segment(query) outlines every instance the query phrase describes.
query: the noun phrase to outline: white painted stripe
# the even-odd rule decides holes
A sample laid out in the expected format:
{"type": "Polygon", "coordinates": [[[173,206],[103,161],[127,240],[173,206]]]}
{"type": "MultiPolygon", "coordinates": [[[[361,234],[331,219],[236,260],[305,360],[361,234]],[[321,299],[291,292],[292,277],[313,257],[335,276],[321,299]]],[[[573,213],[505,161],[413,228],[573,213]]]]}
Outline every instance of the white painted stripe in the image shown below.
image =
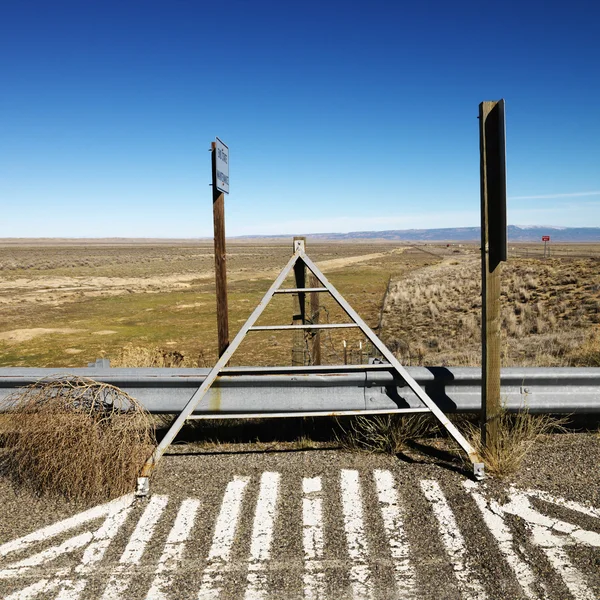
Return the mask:
{"type": "Polygon", "coordinates": [[[41,579],[41,580],[9,595],[4,597],[4,600],[31,600],[38,597],[42,594],[53,591],[55,589],[60,585],[60,581],[57,579],[52,580],[48,579],[41,579]]]}
{"type": "Polygon", "coordinates": [[[176,570],[182,558],[186,543],[191,533],[200,504],[200,500],[192,499],[186,499],[182,503],[172,528],[168,535],[163,552],[159,560],[154,581],[151,585],[147,595],[147,600],[164,600],[168,598],[167,591],[172,583],[171,573],[176,570]]]}
{"type": "Polygon", "coordinates": [[[55,598],[55,600],[79,600],[87,584],[87,579],[83,578],[83,579],[72,581],[74,580],[68,580],[62,583],[61,589],[58,594],[55,598]]]}
{"type": "Polygon", "coordinates": [[[255,513],[251,540],[250,557],[247,579],[248,584],[246,589],[245,600],[263,600],[266,596],[266,563],[270,558],[270,552],[276,512],[280,478],[280,473],[266,472],[262,474],[258,498],[255,513]]]}
{"type": "Polygon", "coordinates": [[[303,576],[304,599],[309,600],[321,600],[325,598],[325,576],[322,563],[324,552],[324,535],[322,509],[322,483],[320,477],[303,479],[303,541],[305,572],[303,576]]]}
{"type": "Polygon", "coordinates": [[[124,524],[132,509],[132,504],[119,510],[113,510],[109,515],[102,526],[94,535],[94,540],[86,549],[84,553],[80,564],[74,569],[79,573],[85,573],[90,571],[95,564],[102,560],[110,544],[123,524],[124,524]]]}
{"type": "Polygon", "coordinates": [[[405,532],[401,508],[398,494],[391,471],[383,470],[375,470],[373,474],[376,486],[381,514],[390,549],[393,562],[396,584],[400,597],[406,599],[415,597],[415,572],[409,560],[409,548],[405,532]]]}
{"type": "Polygon", "coordinates": [[[130,584],[131,576],[128,567],[139,564],[146,547],[154,532],[156,525],[168,502],[168,496],[157,495],[152,497],[138,522],[120,559],[118,564],[108,582],[101,600],[119,600],[130,584]]]}
{"type": "Polygon", "coordinates": [[[112,512],[121,510],[132,503],[134,498],[134,494],[128,494],[105,504],[97,506],[68,518],[33,532],[27,535],[0,545],[0,556],[5,556],[9,553],[24,549],[35,543],[45,541],[92,520],[100,518],[112,512]]]}
{"type": "Polygon", "coordinates": [[[479,580],[475,577],[468,564],[464,539],[457,526],[454,515],[438,483],[433,480],[424,480],[419,483],[426,498],[430,502],[439,527],[443,543],[455,573],[459,588],[464,598],[476,600],[485,600],[487,596],[479,580]]]}
{"type": "Polygon", "coordinates": [[[215,527],[212,543],[208,557],[208,562],[204,572],[198,599],[203,600],[212,600],[218,597],[222,588],[223,571],[229,559],[235,536],[245,490],[250,478],[236,476],[227,486],[215,527]]]}
{"type": "MultiPolygon", "coordinates": [[[[517,516],[525,520],[530,524],[539,525],[555,532],[567,534],[577,542],[597,547],[600,547],[600,534],[596,532],[585,530],[574,524],[570,523],[542,514],[532,506],[527,495],[524,493],[512,488],[510,494],[511,501],[502,507],[503,511],[517,516]]],[[[583,510],[584,514],[590,514],[583,510]]]]}
{"type": "Polygon", "coordinates": [[[553,567],[558,573],[575,600],[597,600],[597,596],[586,584],[583,576],[580,571],[572,565],[567,554],[562,546],[566,543],[564,536],[559,537],[554,534],[547,528],[541,525],[533,525],[532,530],[534,543],[541,547],[544,551],[553,567]]]}
{"type": "MultiPolygon", "coordinates": [[[[529,492],[527,494],[511,488],[510,501],[501,507],[504,512],[514,515],[524,520],[532,533],[533,542],[544,550],[550,562],[576,600],[590,600],[596,597],[593,591],[586,585],[583,575],[572,565],[568,556],[562,546],[578,543],[600,547],[600,535],[595,532],[586,531],[575,525],[542,514],[531,505],[528,495],[543,495],[545,501],[550,502],[561,500],[544,493],[536,494],[529,492]]],[[[589,514],[588,509],[578,504],[581,513],[589,514]]],[[[573,511],[575,503],[570,503],[573,511]]]]}
{"type": "Polygon", "coordinates": [[[365,600],[374,597],[370,579],[371,577],[368,561],[369,552],[363,524],[363,511],[359,475],[356,470],[341,470],[341,496],[348,555],[352,562],[349,575],[353,596],[357,600],[365,600]]]}
{"type": "Polygon", "coordinates": [[[4,569],[0,571],[0,579],[5,579],[15,577],[21,575],[31,568],[56,559],[60,555],[68,553],[85,546],[93,540],[93,534],[90,532],[85,532],[67,540],[61,544],[47,549],[30,557],[9,565],[4,569]]]}
{"type": "MultiPolygon", "coordinates": [[[[93,534],[93,540],[86,549],[79,565],[75,568],[75,572],[79,574],[89,573],[96,564],[102,560],[111,542],[121,527],[125,522],[132,509],[132,504],[119,510],[112,509],[102,526],[93,534]]],[[[81,596],[87,584],[87,579],[83,578],[76,581],[70,580],[64,581],[59,592],[54,600],[78,600],[81,596]]]]}
{"type": "Polygon", "coordinates": [[[582,504],[559,497],[554,496],[542,490],[533,490],[529,489],[524,492],[525,495],[536,497],[546,502],[562,506],[571,510],[582,513],[595,518],[600,518],[600,509],[594,507],[582,505],[582,504]]]}
{"type": "Polygon", "coordinates": [[[157,523],[163,512],[168,502],[168,496],[157,495],[151,497],[150,501],[138,523],[119,561],[121,564],[128,565],[139,564],[146,547],[152,536],[157,523]]]}
{"type": "Polygon", "coordinates": [[[539,597],[535,590],[535,576],[528,564],[524,562],[514,550],[514,543],[513,536],[504,520],[502,510],[498,503],[491,501],[488,503],[480,493],[471,491],[473,497],[482,514],[484,521],[495,538],[498,544],[500,551],[508,564],[515,574],[517,580],[521,586],[526,597],[532,600],[537,600],[539,597]]]}

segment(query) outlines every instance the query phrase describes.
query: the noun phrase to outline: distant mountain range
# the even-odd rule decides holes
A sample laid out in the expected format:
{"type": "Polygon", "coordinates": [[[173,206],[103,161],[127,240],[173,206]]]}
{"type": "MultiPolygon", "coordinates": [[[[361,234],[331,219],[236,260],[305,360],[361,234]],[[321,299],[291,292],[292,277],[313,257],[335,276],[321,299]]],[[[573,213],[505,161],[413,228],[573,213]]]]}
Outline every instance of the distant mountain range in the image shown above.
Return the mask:
{"type": "MultiPolygon", "coordinates": [[[[475,227],[458,228],[418,229],[376,231],[369,231],[342,233],[332,233],[304,234],[311,239],[318,240],[341,240],[379,239],[405,241],[480,241],[480,227],[475,227]]],[[[600,227],[517,226],[508,225],[508,238],[510,242],[541,242],[542,236],[549,235],[553,242],[600,242],[600,227]]],[[[291,236],[242,236],[246,238],[271,237],[278,238],[291,236]]]]}

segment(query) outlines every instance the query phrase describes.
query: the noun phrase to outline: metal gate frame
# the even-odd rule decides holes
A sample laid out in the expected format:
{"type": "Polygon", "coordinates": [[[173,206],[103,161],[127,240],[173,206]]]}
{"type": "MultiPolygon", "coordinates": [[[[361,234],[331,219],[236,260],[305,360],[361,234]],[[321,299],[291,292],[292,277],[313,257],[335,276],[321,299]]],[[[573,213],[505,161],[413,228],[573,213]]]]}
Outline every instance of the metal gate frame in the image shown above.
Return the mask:
{"type": "MultiPolygon", "coordinates": [[[[304,240],[295,238],[293,255],[228,347],[208,374],[206,378],[187,403],[143,467],[138,482],[136,495],[143,496],[149,494],[149,477],[163,455],[187,420],[200,419],[204,416],[192,414],[227,364],[249,331],[283,330],[300,330],[346,328],[359,328],[367,338],[389,363],[423,404],[423,408],[408,408],[395,410],[394,413],[432,413],[465,452],[473,466],[474,478],[484,479],[484,465],[472,446],[400,363],[393,354],[354,310],[306,254],[304,240]],[[254,326],[256,322],[267,306],[274,295],[280,293],[307,293],[310,292],[325,292],[331,295],[352,321],[351,323],[254,326]],[[298,261],[301,261],[323,286],[318,288],[280,288],[298,261]]],[[[302,367],[289,367],[291,372],[302,367]]],[[[253,371],[259,374],[262,369],[258,368],[253,371]]]]}

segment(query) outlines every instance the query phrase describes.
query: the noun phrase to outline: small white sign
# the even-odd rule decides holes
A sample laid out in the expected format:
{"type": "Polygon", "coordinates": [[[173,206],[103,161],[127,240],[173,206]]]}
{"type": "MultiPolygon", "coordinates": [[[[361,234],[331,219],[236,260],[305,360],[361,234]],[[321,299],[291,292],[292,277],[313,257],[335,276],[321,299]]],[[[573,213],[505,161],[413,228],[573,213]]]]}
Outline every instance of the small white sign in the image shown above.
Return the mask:
{"type": "Polygon", "coordinates": [[[215,150],[216,154],[216,186],[219,191],[229,194],[229,149],[217,136],[216,141],[216,146],[215,150]]]}

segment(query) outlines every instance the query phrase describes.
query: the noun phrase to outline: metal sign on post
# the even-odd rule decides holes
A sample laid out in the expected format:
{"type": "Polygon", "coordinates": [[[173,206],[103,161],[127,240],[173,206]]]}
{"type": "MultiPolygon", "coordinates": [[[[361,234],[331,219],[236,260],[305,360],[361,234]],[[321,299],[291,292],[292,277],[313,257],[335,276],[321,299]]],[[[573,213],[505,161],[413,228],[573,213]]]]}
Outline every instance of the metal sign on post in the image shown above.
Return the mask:
{"type": "Polygon", "coordinates": [[[544,235],[543,237],[542,235],[542,240],[544,243],[544,258],[548,257],[547,256],[547,244],[550,240],[550,236],[548,235],[544,235]]]}
{"type": "Polygon", "coordinates": [[[216,136],[215,148],[216,150],[216,189],[224,193],[229,194],[229,148],[216,136]]]}
{"type": "Polygon", "coordinates": [[[212,166],[213,213],[214,231],[215,266],[218,343],[219,356],[223,355],[229,344],[228,309],[226,263],[225,217],[224,204],[224,193],[229,193],[229,148],[217,137],[216,141],[211,143],[212,166]]]}

